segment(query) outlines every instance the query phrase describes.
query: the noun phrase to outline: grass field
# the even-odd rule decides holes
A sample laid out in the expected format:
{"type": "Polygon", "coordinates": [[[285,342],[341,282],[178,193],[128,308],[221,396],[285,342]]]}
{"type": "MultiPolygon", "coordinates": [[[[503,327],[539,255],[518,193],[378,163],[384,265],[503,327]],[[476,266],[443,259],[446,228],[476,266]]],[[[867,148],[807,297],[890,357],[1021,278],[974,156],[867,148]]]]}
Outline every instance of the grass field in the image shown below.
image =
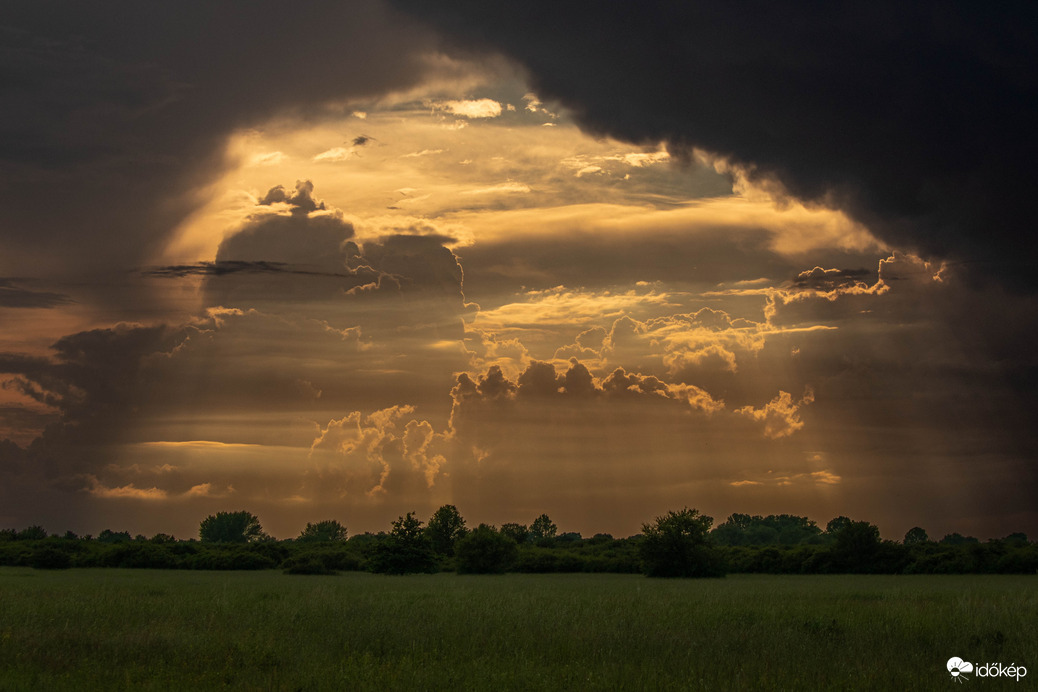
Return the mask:
{"type": "Polygon", "coordinates": [[[1023,681],[971,679],[984,687],[1032,688],[1038,679],[1038,578],[1031,576],[732,576],[719,580],[653,580],[633,575],[376,576],[361,572],[335,576],[290,576],[277,572],[196,572],[104,569],[45,572],[24,568],[0,568],[0,690],[153,690],[234,689],[279,690],[505,690],[946,689],[952,683],[944,664],[953,655],[970,661],[1014,663],[1036,669],[1023,681]]]}

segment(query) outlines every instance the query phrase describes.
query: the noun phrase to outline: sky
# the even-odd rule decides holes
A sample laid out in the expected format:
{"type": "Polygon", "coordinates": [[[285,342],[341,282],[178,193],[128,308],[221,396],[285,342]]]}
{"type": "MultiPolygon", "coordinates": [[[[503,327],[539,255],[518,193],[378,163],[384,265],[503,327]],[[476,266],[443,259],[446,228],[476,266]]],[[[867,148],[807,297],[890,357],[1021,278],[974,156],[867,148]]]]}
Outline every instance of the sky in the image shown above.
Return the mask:
{"type": "Polygon", "coordinates": [[[544,511],[565,531],[632,536],[655,517],[689,505],[721,521],[734,512],[867,519],[893,540],[919,525],[936,538],[954,532],[987,538],[1038,531],[1035,186],[1038,10],[1024,4],[928,3],[491,3],[364,0],[348,3],[110,2],[88,6],[70,0],[8,7],[0,23],[0,431],[0,526],[98,534],[103,528],[190,538],[208,513],[246,509],[276,538],[294,537],[307,523],[334,517],[354,533],[383,530],[399,515],[455,504],[470,524],[528,523],[544,511]]]}

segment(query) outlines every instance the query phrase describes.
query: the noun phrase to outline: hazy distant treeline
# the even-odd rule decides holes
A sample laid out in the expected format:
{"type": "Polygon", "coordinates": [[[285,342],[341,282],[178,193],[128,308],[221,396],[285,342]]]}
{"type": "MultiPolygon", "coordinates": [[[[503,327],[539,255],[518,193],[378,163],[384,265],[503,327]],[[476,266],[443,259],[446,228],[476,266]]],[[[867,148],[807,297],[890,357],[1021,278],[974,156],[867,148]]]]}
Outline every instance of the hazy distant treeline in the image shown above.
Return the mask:
{"type": "Polygon", "coordinates": [[[50,535],[40,527],[0,530],[0,565],[43,568],[92,567],[222,570],[282,569],[289,573],[320,574],[360,570],[387,573],[454,571],[465,573],[535,572],[642,572],[655,576],[721,576],[725,573],[868,573],[885,574],[1038,573],[1038,547],[1021,532],[984,542],[954,533],[934,541],[920,526],[909,530],[902,541],[882,540],[875,525],[842,517],[831,520],[824,529],[803,516],[734,514],[713,529],[711,518],[687,509],[658,518],[638,535],[619,539],[605,533],[587,537],[575,532],[561,532],[545,513],[529,524],[508,523],[499,527],[482,524],[470,530],[454,505],[444,505],[424,524],[411,513],[394,521],[388,531],[349,536],[346,527],[333,519],[310,524],[295,539],[275,540],[264,533],[257,517],[246,511],[216,513],[201,521],[198,539],[181,540],[163,533],[150,537],[105,529],[98,536],[50,535]]]}

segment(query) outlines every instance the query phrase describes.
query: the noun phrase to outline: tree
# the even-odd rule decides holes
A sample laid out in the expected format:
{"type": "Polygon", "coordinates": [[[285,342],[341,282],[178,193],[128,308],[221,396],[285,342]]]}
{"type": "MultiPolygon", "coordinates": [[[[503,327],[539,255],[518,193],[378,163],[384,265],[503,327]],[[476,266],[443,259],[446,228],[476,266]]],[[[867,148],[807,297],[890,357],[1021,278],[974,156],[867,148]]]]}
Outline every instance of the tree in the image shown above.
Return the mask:
{"type": "Polygon", "coordinates": [[[458,573],[503,574],[518,558],[518,546],[512,538],[499,532],[492,526],[481,524],[458,542],[456,548],[458,573]]]}
{"type": "Polygon", "coordinates": [[[326,520],[315,523],[308,523],[300,535],[297,540],[301,542],[345,542],[347,539],[347,529],[342,524],[335,520],[326,520]]]}
{"type": "Polygon", "coordinates": [[[220,512],[215,515],[210,515],[201,522],[199,530],[200,541],[210,543],[245,543],[260,540],[267,538],[256,516],[246,511],[220,512]]]}
{"type": "Polygon", "coordinates": [[[437,554],[450,557],[454,555],[457,542],[466,535],[465,521],[454,505],[444,505],[439,508],[430,519],[426,527],[425,532],[430,542],[432,548],[437,554]]]}
{"type": "Polygon", "coordinates": [[[501,527],[499,532],[503,535],[510,537],[519,545],[526,543],[530,536],[530,530],[526,525],[517,523],[504,523],[501,527]]]}
{"type": "Polygon", "coordinates": [[[120,532],[115,532],[109,529],[103,529],[97,537],[97,541],[108,544],[113,544],[127,542],[132,540],[129,532],[124,531],[120,532]]]}
{"type": "Polygon", "coordinates": [[[879,528],[866,521],[853,521],[849,520],[835,534],[835,543],[831,550],[835,565],[838,569],[858,573],[875,571],[875,563],[881,543],[879,528]]]}
{"type": "Polygon", "coordinates": [[[907,531],[904,537],[903,542],[904,545],[911,545],[927,543],[929,539],[927,532],[922,528],[917,526],[912,528],[907,531]]]}
{"type": "Polygon", "coordinates": [[[548,515],[543,513],[534,520],[530,528],[530,538],[539,544],[550,543],[552,539],[556,536],[557,530],[556,524],[550,519],[548,515]]]}
{"type": "Polygon", "coordinates": [[[956,532],[951,534],[945,535],[939,543],[947,545],[962,545],[970,543],[980,543],[977,538],[970,536],[964,536],[956,532]]]}
{"type": "Polygon", "coordinates": [[[436,561],[428,538],[422,528],[422,522],[415,518],[413,513],[409,513],[404,517],[400,517],[392,523],[392,530],[380,540],[373,551],[368,564],[373,572],[393,574],[401,574],[433,571],[436,561]]]}
{"type": "Polygon", "coordinates": [[[829,538],[834,538],[837,533],[846,526],[852,522],[847,516],[839,516],[830,520],[826,526],[825,533],[829,538]]]}
{"type": "Polygon", "coordinates": [[[639,546],[639,553],[645,574],[652,577],[718,577],[724,575],[725,569],[721,556],[711,543],[708,533],[713,521],[712,517],[702,515],[695,509],[685,508],[679,512],[671,511],[666,515],[657,518],[654,523],[642,525],[644,537],[639,546]]]}
{"type": "Polygon", "coordinates": [[[37,525],[33,525],[22,530],[17,533],[16,538],[18,540],[41,540],[47,538],[47,532],[41,527],[37,525]]]}

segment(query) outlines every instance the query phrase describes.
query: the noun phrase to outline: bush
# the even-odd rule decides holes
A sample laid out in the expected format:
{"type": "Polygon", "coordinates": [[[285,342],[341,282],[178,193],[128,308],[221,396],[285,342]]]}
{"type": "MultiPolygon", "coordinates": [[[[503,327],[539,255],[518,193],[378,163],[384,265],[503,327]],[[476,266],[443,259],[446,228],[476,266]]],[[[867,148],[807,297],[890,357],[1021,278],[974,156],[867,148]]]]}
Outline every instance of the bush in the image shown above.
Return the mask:
{"type": "Polygon", "coordinates": [[[456,543],[457,568],[459,573],[500,574],[508,570],[515,562],[518,556],[518,546],[512,538],[496,531],[493,527],[482,524],[456,543]]]}
{"type": "Polygon", "coordinates": [[[211,570],[251,570],[274,569],[280,563],[267,556],[243,549],[234,549],[230,550],[215,548],[216,549],[202,550],[184,560],[184,567],[192,569],[211,570]]]}
{"type": "Polygon", "coordinates": [[[312,549],[308,549],[300,551],[284,560],[281,564],[281,568],[288,568],[300,563],[311,562],[318,563],[328,570],[335,571],[357,571],[363,568],[363,561],[350,550],[342,548],[334,549],[312,549]]]}
{"type": "Polygon", "coordinates": [[[313,555],[307,555],[290,558],[283,563],[284,571],[285,574],[303,575],[336,575],[338,572],[328,567],[319,559],[313,555]]]}
{"type": "Polygon", "coordinates": [[[156,569],[174,569],[179,566],[177,558],[163,545],[148,543],[121,543],[114,545],[106,551],[101,559],[103,565],[109,567],[156,569]]]}
{"type": "Polygon", "coordinates": [[[66,569],[71,567],[71,555],[54,547],[47,546],[38,548],[29,555],[28,565],[36,569],[66,569]]]}

